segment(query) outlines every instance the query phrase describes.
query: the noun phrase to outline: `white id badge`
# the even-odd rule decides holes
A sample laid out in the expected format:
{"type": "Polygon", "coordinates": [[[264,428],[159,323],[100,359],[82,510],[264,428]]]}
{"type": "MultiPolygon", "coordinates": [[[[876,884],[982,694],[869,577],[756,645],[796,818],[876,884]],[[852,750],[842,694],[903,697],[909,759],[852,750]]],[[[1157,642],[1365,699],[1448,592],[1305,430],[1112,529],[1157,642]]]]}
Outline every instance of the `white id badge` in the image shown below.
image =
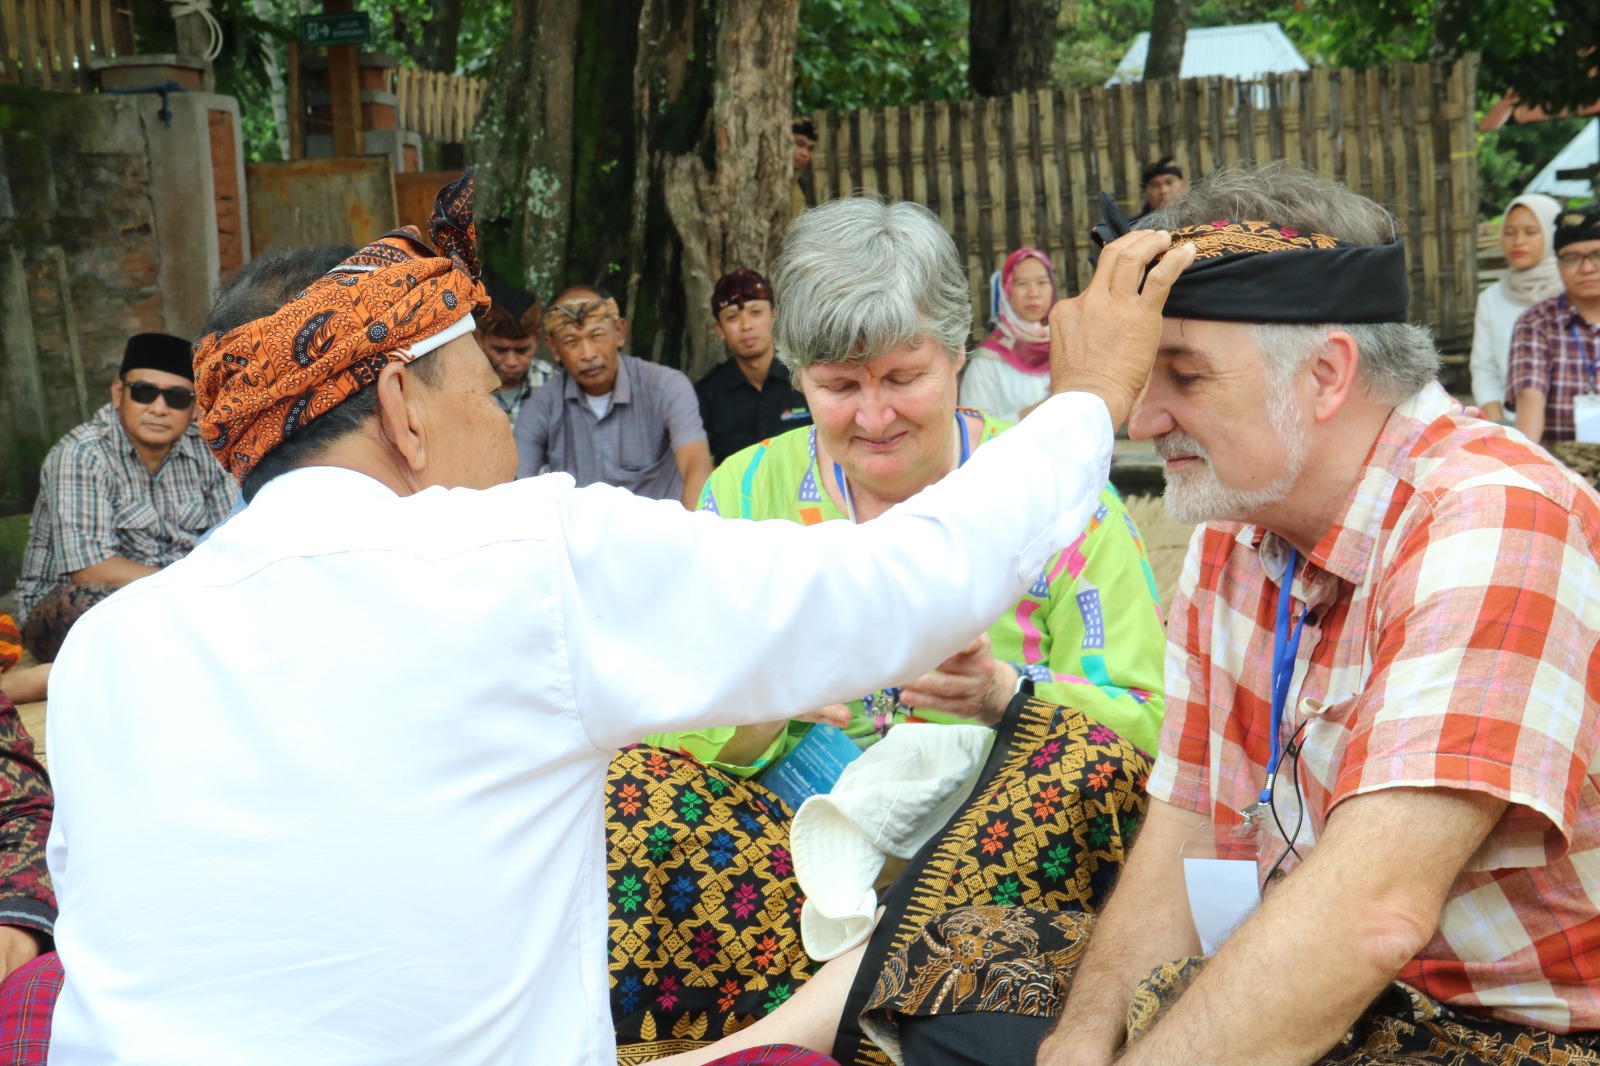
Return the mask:
{"type": "Polygon", "coordinates": [[[1184,843],[1182,851],[1185,884],[1191,913],[1204,955],[1213,955],[1227,937],[1254,912],[1260,901],[1257,834],[1248,824],[1225,830],[1208,823],[1197,828],[1184,843]]]}
{"type": "Polygon", "coordinates": [[[1575,438],[1578,442],[1591,443],[1600,443],[1600,394],[1586,393],[1574,397],[1573,410],[1575,429],[1575,438]]]}

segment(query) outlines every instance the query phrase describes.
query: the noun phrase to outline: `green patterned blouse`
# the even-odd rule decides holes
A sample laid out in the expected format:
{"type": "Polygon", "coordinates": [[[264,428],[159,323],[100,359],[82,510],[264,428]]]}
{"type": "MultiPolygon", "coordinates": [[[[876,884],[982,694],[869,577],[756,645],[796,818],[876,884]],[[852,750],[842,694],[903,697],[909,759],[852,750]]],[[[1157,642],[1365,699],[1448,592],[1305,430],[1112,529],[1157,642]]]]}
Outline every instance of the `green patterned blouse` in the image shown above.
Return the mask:
{"type": "MultiPolygon", "coordinates": [[[[1020,601],[989,628],[993,654],[1032,679],[1039,698],[1076,708],[1147,752],[1155,752],[1164,709],[1162,679],[1165,641],[1157,591],[1139,532],[1113,487],[1106,486],[1086,531],[1070,547],[1052,558],[1020,601]]],[[[823,490],[814,427],[801,427],[743,450],[719,465],[705,486],[699,508],[732,518],[783,519],[809,525],[847,518],[823,490]]],[[[685,752],[729,772],[749,777],[789,750],[811,726],[796,721],[750,766],[722,763],[717,756],[736,731],[730,727],[651,735],[644,742],[685,752]]],[[[900,708],[892,690],[873,693],[851,702],[852,720],[846,732],[867,748],[900,721],[960,722],[962,718],[937,711],[900,708]]],[[[983,444],[1010,425],[969,411],[984,422],[974,446],[983,444]]]]}

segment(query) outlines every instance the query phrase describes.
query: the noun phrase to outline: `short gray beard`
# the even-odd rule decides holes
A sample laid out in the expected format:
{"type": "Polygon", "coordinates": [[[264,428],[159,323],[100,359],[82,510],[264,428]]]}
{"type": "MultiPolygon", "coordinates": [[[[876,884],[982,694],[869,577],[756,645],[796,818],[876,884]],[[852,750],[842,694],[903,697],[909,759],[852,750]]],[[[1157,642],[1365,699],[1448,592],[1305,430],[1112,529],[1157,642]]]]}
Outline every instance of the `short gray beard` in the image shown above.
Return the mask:
{"type": "Polygon", "coordinates": [[[1292,373],[1275,382],[1268,399],[1268,417],[1284,456],[1284,471],[1269,484],[1253,489],[1232,489],[1221,484],[1205,448],[1192,437],[1178,429],[1154,439],[1155,450],[1163,458],[1192,454],[1203,463],[1201,469],[1165,474],[1164,506],[1176,521],[1195,525],[1212,521],[1246,521],[1285,498],[1292,491],[1303,470],[1309,451],[1303,418],[1295,401],[1292,373]]]}

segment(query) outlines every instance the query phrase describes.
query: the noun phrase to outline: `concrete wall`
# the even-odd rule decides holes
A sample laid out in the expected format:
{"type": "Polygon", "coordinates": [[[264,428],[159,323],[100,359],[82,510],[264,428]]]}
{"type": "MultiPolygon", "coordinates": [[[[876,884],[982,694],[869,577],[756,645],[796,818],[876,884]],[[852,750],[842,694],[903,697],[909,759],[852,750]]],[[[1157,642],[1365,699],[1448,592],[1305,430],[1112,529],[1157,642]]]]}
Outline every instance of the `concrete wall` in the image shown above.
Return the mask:
{"type": "Polygon", "coordinates": [[[244,184],[236,101],[219,95],[175,93],[165,99],[171,120],[162,117],[163,99],[155,95],[53,94],[0,85],[0,515],[29,509],[36,491],[38,465],[49,445],[105,402],[127,336],[148,330],[192,337],[202,323],[225,267],[234,269],[249,256],[248,234],[242,225],[244,184]]]}

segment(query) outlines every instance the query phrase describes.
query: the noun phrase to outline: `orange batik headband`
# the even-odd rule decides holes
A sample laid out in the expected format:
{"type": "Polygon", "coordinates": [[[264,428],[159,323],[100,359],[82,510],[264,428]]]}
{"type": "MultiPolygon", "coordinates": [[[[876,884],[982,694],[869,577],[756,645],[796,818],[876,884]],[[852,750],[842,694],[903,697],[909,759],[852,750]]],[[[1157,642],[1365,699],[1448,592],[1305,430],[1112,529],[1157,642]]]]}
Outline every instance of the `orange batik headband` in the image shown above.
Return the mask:
{"type": "Polygon", "coordinates": [[[489,296],[481,283],[472,213],[474,186],[471,170],[439,192],[429,224],[429,244],[412,225],[390,232],[341,263],[274,314],[221,334],[209,334],[196,344],[194,354],[199,433],[219,461],[241,482],[262,457],[302,428],[377,381],[378,373],[391,361],[409,362],[474,329],[473,315],[489,308],[489,296]]]}

